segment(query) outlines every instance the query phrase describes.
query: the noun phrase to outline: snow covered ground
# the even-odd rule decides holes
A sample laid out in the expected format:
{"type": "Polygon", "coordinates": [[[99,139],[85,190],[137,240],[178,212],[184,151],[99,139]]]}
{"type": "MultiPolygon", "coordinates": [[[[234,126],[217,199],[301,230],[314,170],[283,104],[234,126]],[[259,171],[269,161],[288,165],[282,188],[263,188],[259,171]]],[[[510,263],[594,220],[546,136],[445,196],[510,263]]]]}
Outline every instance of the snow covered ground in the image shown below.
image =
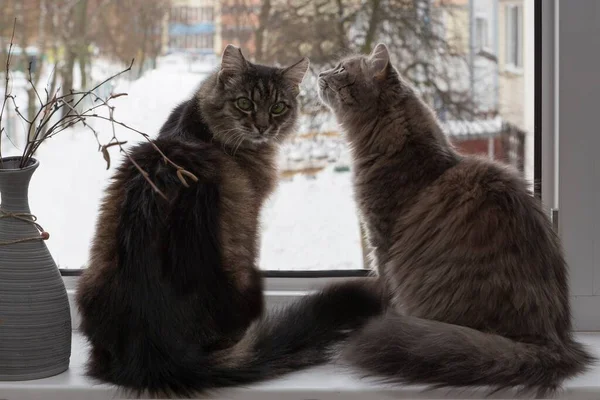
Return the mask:
{"type": "MultiPolygon", "coordinates": [[[[359,230],[349,173],[336,173],[330,163],[314,180],[297,175],[290,181],[283,181],[268,203],[263,214],[262,252],[259,267],[268,270],[321,270],[362,268],[362,253],[360,245],[359,230]]],[[[91,132],[78,128],[63,132],[41,147],[36,157],[40,160],[40,167],[33,177],[30,189],[30,205],[39,222],[51,235],[47,244],[60,268],[80,268],[86,265],[90,242],[93,236],[99,202],[119,156],[115,148],[111,149],[113,164],[108,171],[91,132]]],[[[116,118],[141,131],[154,135],[173,107],[191,95],[212,66],[181,63],[174,59],[165,59],[157,69],[149,72],[137,81],[121,80],[114,92],[127,92],[129,96],[116,99],[116,118]]],[[[117,129],[118,137],[131,143],[141,140],[137,135],[122,129],[117,129]]],[[[110,136],[110,125],[96,121],[95,128],[101,132],[105,143],[110,136]]],[[[3,155],[15,155],[20,153],[3,140],[3,155]]],[[[95,72],[95,79],[105,78],[108,68],[95,72]]]]}

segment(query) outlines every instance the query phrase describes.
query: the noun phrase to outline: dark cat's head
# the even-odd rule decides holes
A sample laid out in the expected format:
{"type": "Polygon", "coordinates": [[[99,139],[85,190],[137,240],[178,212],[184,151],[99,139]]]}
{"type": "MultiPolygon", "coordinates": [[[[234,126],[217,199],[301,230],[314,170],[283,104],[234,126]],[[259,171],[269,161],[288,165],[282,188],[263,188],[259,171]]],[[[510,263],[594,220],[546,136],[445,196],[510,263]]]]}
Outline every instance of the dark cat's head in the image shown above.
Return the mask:
{"type": "Polygon", "coordinates": [[[210,83],[199,92],[204,110],[204,117],[209,125],[216,141],[233,148],[258,147],[264,144],[281,140],[293,130],[298,117],[299,105],[297,98],[300,85],[309,66],[309,61],[306,57],[286,68],[271,67],[252,63],[246,60],[239,48],[228,45],[224,51],[219,71],[211,78],[210,83]]]}
{"type": "Polygon", "coordinates": [[[349,117],[357,113],[364,114],[373,108],[379,107],[384,103],[393,101],[407,92],[411,89],[401,78],[390,62],[389,52],[385,44],[378,44],[370,55],[360,55],[352,56],[343,60],[334,68],[321,72],[318,79],[320,97],[325,104],[335,112],[338,117],[349,117]]]}

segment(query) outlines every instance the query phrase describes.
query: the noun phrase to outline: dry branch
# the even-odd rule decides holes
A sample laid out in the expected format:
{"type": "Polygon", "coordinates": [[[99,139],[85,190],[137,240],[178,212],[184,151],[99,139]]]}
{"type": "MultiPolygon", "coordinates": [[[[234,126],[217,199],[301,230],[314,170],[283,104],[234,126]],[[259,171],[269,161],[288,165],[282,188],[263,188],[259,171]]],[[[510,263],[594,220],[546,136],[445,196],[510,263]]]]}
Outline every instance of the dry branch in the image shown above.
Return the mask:
{"type": "Polygon", "coordinates": [[[115,106],[111,105],[112,100],[128,95],[125,93],[110,94],[106,99],[102,98],[94,93],[99,88],[103,85],[130,71],[135,63],[133,59],[128,67],[102,81],[89,90],[62,93],[60,87],[54,91],[44,90],[45,98],[41,95],[31,77],[31,66],[30,64],[28,83],[39,101],[39,105],[32,114],[34,118],[29,119],[20,111],[14,95],[9,91],[11,56],[15,28],[10,43],[5,72],[5,90],[0,111],[0,140],[3,134],[8,136],[2,122],[7,102],[11,101],[17,115],[26,124],[26,144],[21,155],[19,168],[23,168],[28,165],[38,149],[45,141],[70,128],[78,125],[82,126],[92,132],[98,144],[98,149],[107,163],[107,169],[110,168],[110,154],[108,150],[111,147],[118,147],[120,153],[124,154],[158,195],[166,199],[168,198],[152,180],[149,175],[134,159],[130,153],[123,147],[127,142],[119,139],[115,130],[117,125],[142,136],[161,156],[165,164],[170,165],[173,169],[183,186],[190,187],[187,178],[197,183],[198,178],[193,174],[167,157],[148,135],[114,118],[115,106]],[[90,124],[87,120],[102,120],[110,122],[112,129],[112,136],[107,143],[102,144],[97,131],[90,124]],[[84,100],[88,98],[92,100],[92,106],[80,112],[78,108],[84,100]],[[108,116],[101,115],[97,112],[102,109],[107,110],[108,116]],[[79,100],[73,100],[77,95],[79,100]]]}

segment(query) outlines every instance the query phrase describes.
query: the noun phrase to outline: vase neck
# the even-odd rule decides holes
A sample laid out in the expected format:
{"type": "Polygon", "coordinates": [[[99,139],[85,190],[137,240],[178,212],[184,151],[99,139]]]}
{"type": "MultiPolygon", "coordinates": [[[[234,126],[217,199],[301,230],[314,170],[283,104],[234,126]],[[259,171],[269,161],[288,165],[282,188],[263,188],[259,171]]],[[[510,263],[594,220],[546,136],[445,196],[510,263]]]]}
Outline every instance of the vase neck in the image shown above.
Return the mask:
{"type": "Polygon", "coordinates": [[[28,170],[4,170],[0,171],[0,208],[4,211],[8,212],[29,213],[28,193],[29,183],[34,170],[30,169],[28,170]]]}

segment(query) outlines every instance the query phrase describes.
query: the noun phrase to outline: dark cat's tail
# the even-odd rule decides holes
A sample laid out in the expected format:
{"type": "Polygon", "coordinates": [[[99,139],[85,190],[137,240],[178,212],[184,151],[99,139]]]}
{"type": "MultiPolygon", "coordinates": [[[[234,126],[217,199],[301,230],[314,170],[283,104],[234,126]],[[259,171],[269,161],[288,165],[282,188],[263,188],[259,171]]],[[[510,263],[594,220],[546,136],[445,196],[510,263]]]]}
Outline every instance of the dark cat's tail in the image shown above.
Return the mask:
{"type": "Polygon", "coordinates": [[[580,344],[571,339],[554,342],[527,343],[516,341],[497,335],[484,333],[470,328],[390,313],[369,323],[347,343],[342,354],[344,359],[360,369],[365,375],[379,378],[390,383],[424,384],[441,387],[487,386],[493,391],[514,387],[519,388],[525,393],[533,393],[538,396],[544,396],[558,389],[563,380],[583,372],[594,359],[580,344]]]}
{"type": "Polygon", "coordinates": [[[326,363],[336,356],[340,344],[375,316],[383,314],[384,304],[375,279],[363,279],[332,285],[315,294],[309,295],[282,309],[270,313],[250,328],[244,338],[232,348],[215,355],[214,359],[216,367],[206,384],[210,386],[227,386],[255,382],[276,377],[286,373],[326,363]]]}
{"type": "Polygon", "coordinates": [[[363,326],[373,317],[382,314],[385,306],[376,279],[364,279],[332,285],[315,294],[311,294],[279,310],[270,312],[256,323],[252,324],[240,341],[230,348],[207,353],[187,345],[167,355],[158,351],[156,361],[148,364],[144,371],[130,371],[134,376],[121,376],[112,380],[119,382],[124,391],[134,396],[155,397],[189,397],[208,394],[213,390],[227,387],[242,386],[271,379],[287,373],[326,363],[339,353],[339,345],[359,328],[363,326]]]}

